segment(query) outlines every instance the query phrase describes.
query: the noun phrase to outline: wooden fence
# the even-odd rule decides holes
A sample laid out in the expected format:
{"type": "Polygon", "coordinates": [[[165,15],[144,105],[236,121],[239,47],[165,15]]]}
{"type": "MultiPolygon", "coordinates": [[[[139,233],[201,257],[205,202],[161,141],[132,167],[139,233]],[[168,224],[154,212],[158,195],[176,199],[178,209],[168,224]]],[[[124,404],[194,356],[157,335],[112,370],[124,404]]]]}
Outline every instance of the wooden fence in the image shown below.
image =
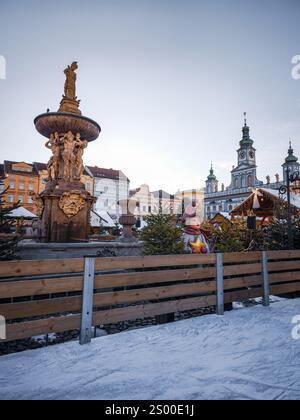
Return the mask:
{"type": "Polygon", "coordinates": [[[6,341],[22,339],[55,332],[63,332],[73,330],[81,330],[80,343],[90,342],[92,325],[96,326],[213,306],[220,315],[224,313],[224,304],[236,301],[244,301],[252,298],[263,297],[263,304],[268,307],[270,294],[277,295],[300,291],[300,251],[276,251],[268,252],[231,253],[227,254],[100,258],[88,257],[84,259],[0,262],[0,315],[6,319],[6,341]]]}

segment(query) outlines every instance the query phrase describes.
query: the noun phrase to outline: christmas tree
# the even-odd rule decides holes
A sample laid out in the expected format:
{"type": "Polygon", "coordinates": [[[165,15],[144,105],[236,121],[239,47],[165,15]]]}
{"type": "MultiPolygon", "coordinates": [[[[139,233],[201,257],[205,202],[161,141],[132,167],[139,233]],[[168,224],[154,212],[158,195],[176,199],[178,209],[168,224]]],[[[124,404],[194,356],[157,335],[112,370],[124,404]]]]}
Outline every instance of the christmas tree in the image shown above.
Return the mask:
{"type": "Polygon", "coordinates": [[[10,206],[9,208],[3,208],[3,199],[6,192],[3,188],[4,182],[0,179],[0,195],[0,260],[10,260],[14,259],[15,251],[19,240],[19,236],[15,234],[10,234],[10,229],[12,225],[12,220],[8,218],[8,214],[13,210],[19,207],[19,204],[10,206]]]}
{"type": "MultiPolygon", "coordinates": [[[[274,206],[274,217],[272,221],[265,229],[265,237],[266,247],[271,250],[285,250],[289,249],[288,232],[288,210],[285,201],[281,200],[274,206]]],[[[294,244],[294,249],[300,249],[300,220],[299,215],[295,207],[291,207],[291,226],[294,244]]]]}
{"type": "Polygon", "coordinates": [[[156,215],[151,215],[146,218],[147,226],[143,230],[141,236],[142,241],[144,241],[144,255],[162,255],[181,254],[185,253],[184,248],[184,243],[182,239],[182,231],[176,224],[176,218],[171,215],[158,214],[156,215]]]}

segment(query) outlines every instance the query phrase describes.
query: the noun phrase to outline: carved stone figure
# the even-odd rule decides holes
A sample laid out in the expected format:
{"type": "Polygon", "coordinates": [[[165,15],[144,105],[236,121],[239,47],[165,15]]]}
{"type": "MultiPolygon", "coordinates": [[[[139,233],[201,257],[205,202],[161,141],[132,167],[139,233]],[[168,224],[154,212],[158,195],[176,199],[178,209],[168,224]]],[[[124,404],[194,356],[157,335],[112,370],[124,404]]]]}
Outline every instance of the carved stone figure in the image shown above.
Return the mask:
{"type": "Polygon", "coordinates": [[[71,192],[73,191],[64,193],[60,199],[59,204],[60,209],[61,209],[68,218],[71,218],[77,215],[82,208],[83,208],[85,204],[85,200],[83,195],[79,192],[71,192]]]}
{"type": "Polygon", "coordinates": [[[76,93],[76,80],[77,78],[76,71],[78,68],[78,62],[74,62],[64,70],[65,76],[66,74],[66,79],[64,87],[64,93],[63,98],[60,105],[59,112],[76,114],[77,115],[81,115],[81,111],[79,110],[79,106],[80,102],[77,98],[76,93]]]}
{"type": "Polygon", "coordinates": [[[62,141],[63,145],[62,157],[64,165],[64,169],[63,178],[66,182],[72,180],[73,176],[73,168],[75,164],[75,157],[74,150],[75,146],[74,137],[73,133],[70,131],[63,137],[62,141]]]}
{"type": "Polygon", "coordinates": [[[64,70],[66,77],[65,85],[64,90],[65,98],[70,99],[76,100],[76,80],[77,76],[75,72],[78,68],[78,62],[74,62],[64,70]]]}
{"type": "Polygon", "coordinates": [[[45,146],[52,151],[52,156],[47,165],[48,175],[49,180],[52,181],[57,180],[59,175],[59,171],[61,155],[60,146],[60,141],[58,133],[54,133],[56,134],[51,134],[50,139],[46,142],[45,146]]]}
{"type": "Polygon", "coordinates": [[[83,173],[84,168],[83,159],[83,154],[88,145],[88,142],[84,140],[81,140],[80,132],[76,134],[75,145],[75,172],[74,176],[76,180],[80,180],[83,173]]]}

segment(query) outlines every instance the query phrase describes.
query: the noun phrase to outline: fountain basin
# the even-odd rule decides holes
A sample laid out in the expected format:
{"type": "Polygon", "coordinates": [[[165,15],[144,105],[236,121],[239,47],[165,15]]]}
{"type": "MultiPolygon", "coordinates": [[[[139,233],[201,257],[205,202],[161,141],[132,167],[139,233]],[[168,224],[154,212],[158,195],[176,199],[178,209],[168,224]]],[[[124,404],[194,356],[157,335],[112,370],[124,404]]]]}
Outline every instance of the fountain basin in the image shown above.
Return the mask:
{"type": "Polygon", "coordinates": [[[42,114],[36,117],[34,121],[35,126],[38,132],[45,137],[49,139],[51,134],[57,132],[60,136],[70,131],[74,133],[80,133],[81,138],[89,142],[96,140],[99,136],[101,131],[101,127],[94,121],[86,117],[73,114],[69,113],[61,113],[48,113],[42,114]]]}

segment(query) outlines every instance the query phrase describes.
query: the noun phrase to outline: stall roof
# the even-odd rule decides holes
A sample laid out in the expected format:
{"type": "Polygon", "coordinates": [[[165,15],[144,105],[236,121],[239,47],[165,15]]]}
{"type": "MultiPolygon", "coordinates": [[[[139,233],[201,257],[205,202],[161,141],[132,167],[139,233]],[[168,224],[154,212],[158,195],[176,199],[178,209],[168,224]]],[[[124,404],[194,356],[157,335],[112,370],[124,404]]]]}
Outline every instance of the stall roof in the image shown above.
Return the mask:
{"type": "Polygon", "coordinates": [[[23,207],[18,207],[7,214],[7,217],[16,219],[20,218],[29,219],[37,219],[38,217],[38,216],[23,207]]]}

